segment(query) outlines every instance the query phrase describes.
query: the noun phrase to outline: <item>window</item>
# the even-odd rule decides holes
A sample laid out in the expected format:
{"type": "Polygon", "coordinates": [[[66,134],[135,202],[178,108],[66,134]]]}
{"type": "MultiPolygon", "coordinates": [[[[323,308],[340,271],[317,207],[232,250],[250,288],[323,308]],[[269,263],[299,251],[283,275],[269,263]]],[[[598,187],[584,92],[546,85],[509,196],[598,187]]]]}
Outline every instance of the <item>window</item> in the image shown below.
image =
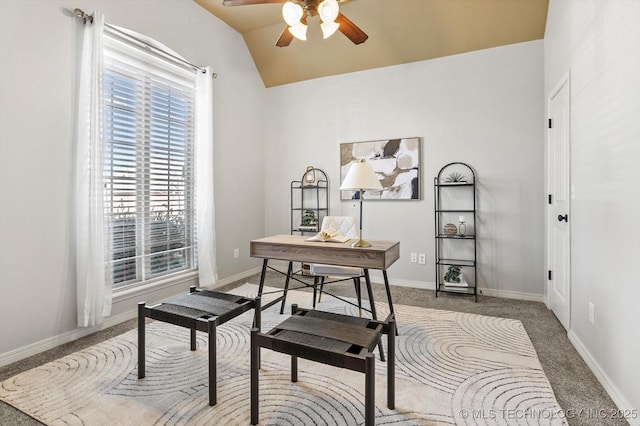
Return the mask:
{"type": "Polygon", "coordinates": [[[114,289],[140,283],[196,268],[194,172],[195,75],[193,71],[183,69],[138,49],[112,35],[105,37],[104,52],[102,136],[104,147],[104,162],[105,216],[112,255],[110,263],[114,289]]]}

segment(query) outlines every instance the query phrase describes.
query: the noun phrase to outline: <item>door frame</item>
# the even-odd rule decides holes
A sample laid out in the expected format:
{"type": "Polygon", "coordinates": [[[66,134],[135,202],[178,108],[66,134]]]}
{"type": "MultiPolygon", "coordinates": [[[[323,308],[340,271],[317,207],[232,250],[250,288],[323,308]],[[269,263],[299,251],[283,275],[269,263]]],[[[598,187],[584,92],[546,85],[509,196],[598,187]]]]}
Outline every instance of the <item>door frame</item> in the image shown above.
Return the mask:
{"type": "MultiPolygon", "coordinates": [[[[571,267],[571,230],[572,226],[571,203],[573,199],[573,187],[571,183],[571,149],[572,145],[571,130],[571,80],[570,70],[567,70],[561,77],[553,88],[546,97],[546,124],[550,118],[550,105],[552,100],[566,84],[569,91],[568,107],[569,109],[569,140],[568,155],[566,159],[567,165],[569,172],[569,191],[570,195],[568,199],[567,212],[569,219],[567,226],[569,227],[569,262],[567,266],[569,275],[567,304],[568,314],[567,332],[570,330],[571,320],[571,296],[572,292],[571,267]]],[[[550,287],[553,281],[548,278],[548,273],[551,269],[550,252],[552,229],[553,224],[550,219],[550,206],[547,200],[548,194],[552,194],[551,181],[551,171],[550,167],[551,163],[550,135],[551,131],[547,123],[545,135],[545,234],[544,257],[545,255],[544,288],[545,291],[544,298],[547,308],[551,310],[550,295],[550,287]]]]}

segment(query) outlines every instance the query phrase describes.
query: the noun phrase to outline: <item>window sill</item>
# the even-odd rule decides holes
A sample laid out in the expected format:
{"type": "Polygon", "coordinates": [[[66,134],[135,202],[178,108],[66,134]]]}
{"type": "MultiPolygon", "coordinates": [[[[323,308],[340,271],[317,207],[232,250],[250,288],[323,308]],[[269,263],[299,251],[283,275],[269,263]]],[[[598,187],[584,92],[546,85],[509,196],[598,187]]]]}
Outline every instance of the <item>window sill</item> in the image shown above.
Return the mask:
{"type": "Polygon", "coordinates": [[[130,288],[113,291],[113,303],[115,303],[131,299],[139,299],[141,295],[151,292],[182,284],[197,285],[198,283],[198,271],[191,271],[188,272],[161,279],[148,282],[144,284],[130,288]]]}

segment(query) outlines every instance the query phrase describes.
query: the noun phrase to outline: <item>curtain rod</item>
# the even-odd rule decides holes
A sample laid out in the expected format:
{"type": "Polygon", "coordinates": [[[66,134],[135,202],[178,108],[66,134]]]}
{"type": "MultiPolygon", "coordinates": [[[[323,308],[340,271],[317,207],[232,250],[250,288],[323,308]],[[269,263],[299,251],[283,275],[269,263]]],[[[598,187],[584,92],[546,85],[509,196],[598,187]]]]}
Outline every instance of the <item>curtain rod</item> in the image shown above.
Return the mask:
{"type": "MultiPolygon", "coordinates": [[[[197,71],[205,73],[207,69],[193,64],[181,58],[163,50],[120,30],[112,25],[105,23],[104,25],[110,30],[119,34],[140,44],[146,48],[151,49],[163,56],[164,56],[188,66],[197,71]]],[[[86,13],[82,10],[77,8],[73,10],[73,15],[83,20],[85,24],[88,20],[91,24],[93,21],[93,16],[86,13]]],[[[217,77],[217,73],[212,73],[213,78],[217,77]]]]}

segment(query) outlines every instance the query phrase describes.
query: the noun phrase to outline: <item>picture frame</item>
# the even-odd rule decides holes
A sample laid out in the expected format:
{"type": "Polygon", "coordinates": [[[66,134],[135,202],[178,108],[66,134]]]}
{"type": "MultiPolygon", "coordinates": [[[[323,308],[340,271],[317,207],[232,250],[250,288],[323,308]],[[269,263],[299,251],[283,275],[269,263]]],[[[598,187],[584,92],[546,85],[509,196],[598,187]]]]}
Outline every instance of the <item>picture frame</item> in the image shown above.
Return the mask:
{"type": "MultiPolygon", "coordinates": [[[[418,136],[409,138],[404,138],[344,143],[340,144],[340,182],[342,183],[352,163],[365,159],[371,165],[379,179],[383,189],[382,191],[364,191],[363,199],[392,200],[421,200],[422,185],[421,180],[421,140],[418,136]]],[[[341,191],[341,200],[359,199],[359,191],[341,191]]]]}

